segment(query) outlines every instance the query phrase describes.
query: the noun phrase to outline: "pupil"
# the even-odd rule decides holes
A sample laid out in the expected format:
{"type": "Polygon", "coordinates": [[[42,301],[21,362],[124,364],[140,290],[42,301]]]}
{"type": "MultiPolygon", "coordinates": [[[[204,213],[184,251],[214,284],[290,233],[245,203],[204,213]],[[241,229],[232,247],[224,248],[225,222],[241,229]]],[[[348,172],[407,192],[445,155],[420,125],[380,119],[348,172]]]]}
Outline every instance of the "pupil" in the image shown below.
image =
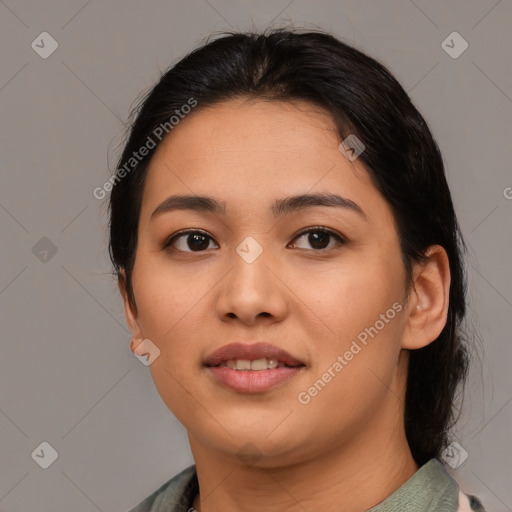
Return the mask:
{"type": "Polygon", "coordinates": [[[328,244],[330,235],[328,233],[318,232],[314,232],[309,234],[309,242],[313,248],[320,249],[321,249],[325,248],[328,244]]]}
{"type": "Polygon", "coordinates": [[[190,234],[188,237],[187,241],[188,247],[192,250],[197,250],[206,249],[208,246],[208,240],[206,236],[201,234],[190,234]]]}

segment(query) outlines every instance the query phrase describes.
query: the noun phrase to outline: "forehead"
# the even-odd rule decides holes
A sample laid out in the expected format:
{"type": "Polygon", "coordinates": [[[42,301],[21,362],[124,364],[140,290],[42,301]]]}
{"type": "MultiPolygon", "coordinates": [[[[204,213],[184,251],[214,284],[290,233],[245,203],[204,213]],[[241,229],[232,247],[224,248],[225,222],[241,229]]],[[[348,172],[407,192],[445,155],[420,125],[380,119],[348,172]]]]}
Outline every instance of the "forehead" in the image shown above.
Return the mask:
{"type": "MultiPolygon", "coordinates": [[[[340,138],[334,120],[325,110],[306,102],[258,101],[235,99],[201,109],[199,104],[193,113],[183,119],[159,145],[150,163],[145,187],[143,205],[153,206],[171,193],[213,195],[223,198],[229,204],[245,204],[248,208],[259,202],[269,203],[269,198],[309,192],[335,192],[352,199],[356,197],[360,203],[372,203],[373,208],[386,209],[385,201],[370,179],[369,174],[360,160],[349,161],[339,149],[340,138]]],[[[379,210],[378,215],[387,213],[379,210]]]]}
{"type": "Polygon", "coordinates": [[[179,148],[181,155],[172,155],[183,160],[205,160],[213,164],[212,155],[219,157],[225,156],[229,158],[258,159],[264,160],[274,155],[278,158],[286,157],[292,160],[299,160],[304,157],[320,156],[333,145],[337,146],[338,135],[334,121],[328,113],[316,106],[302,101],[288,102],[255,100],[239,98],[219,103],[203,108],[199,105],[192,113],[181,121],[161,144],[153,158],[166,157],[179,148]]]}

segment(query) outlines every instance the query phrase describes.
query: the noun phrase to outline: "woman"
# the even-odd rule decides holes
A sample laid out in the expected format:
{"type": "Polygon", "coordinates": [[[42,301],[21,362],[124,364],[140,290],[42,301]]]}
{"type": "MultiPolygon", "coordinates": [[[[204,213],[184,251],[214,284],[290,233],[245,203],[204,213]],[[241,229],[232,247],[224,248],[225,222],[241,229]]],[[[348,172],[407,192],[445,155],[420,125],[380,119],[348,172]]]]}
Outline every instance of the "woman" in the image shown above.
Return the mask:
{"type": "Polygon", "coordinates": [[[162,399],[187,430],[195,464],[171,479],[131,511],[193,511],[429,511],[484,510],[478,500],[461,492],[440,461],[454,417],[454,397],[467,372],[468,354],[460,329],[465,312],[464,246],[445,177],[441,154],[425,122],[399,84],[380,63],[324,33],[276,30],[262,34],[229,34],[199,48],[172,67],[144,99],[138,111],[112,183],[110,203],[110,251],[133,338],[131,351],[145,359],[162,399]]]}

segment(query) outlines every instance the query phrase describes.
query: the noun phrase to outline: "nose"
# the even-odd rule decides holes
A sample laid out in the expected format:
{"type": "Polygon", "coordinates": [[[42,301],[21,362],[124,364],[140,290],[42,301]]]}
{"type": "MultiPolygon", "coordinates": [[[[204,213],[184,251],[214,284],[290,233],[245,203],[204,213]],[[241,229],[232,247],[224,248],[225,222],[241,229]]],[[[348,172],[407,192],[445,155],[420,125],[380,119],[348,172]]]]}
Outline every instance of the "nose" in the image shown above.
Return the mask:
{"type": "Polygon", "coordinates": [[[248,263],[236,253],[232,261],[233,266],[221,283],[216,305],[218,317],[224,322],[240,322],[248,326],[254,325],[259,322],[268,323],[280,322],[285,318],[288,310],[288,298],[286,294],[286,288],[276,276],[278,275],[277,269],[272,268],[272,262],[264,256],[265,250],[255,261],[248,263]]]}

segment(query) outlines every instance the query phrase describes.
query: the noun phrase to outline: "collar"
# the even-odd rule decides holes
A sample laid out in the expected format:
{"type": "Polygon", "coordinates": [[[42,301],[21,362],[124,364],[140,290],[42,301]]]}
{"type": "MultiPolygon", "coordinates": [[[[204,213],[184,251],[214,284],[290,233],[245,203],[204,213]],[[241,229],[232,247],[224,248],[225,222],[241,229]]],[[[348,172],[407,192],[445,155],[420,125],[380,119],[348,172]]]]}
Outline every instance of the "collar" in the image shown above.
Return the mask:
{"type": "MultiPolygon", "coordinates": [[[[458,508],[459,490],[457,482],[450,476],[441,462],[436,459],[431,459],[425,464],[407,481],[383,501],[366,512],[390,512],[403,511],[426,512],[456,512],[458,508]]],[[[195,497],[199,491],[199,487],[195,464],[185,469],[163,485],[152,494],[129,512],[190,512],[195,497]]]]}
{"type": "Polygon", "coordinates": [[[419,468],[415,474],[382,502],[366,512],[388,512],[403,511],[428,512],[456,512],[458,507],[459,487],[455,480],[449,475],[444,466],[439,460],[433,458],[419,468]]]}

